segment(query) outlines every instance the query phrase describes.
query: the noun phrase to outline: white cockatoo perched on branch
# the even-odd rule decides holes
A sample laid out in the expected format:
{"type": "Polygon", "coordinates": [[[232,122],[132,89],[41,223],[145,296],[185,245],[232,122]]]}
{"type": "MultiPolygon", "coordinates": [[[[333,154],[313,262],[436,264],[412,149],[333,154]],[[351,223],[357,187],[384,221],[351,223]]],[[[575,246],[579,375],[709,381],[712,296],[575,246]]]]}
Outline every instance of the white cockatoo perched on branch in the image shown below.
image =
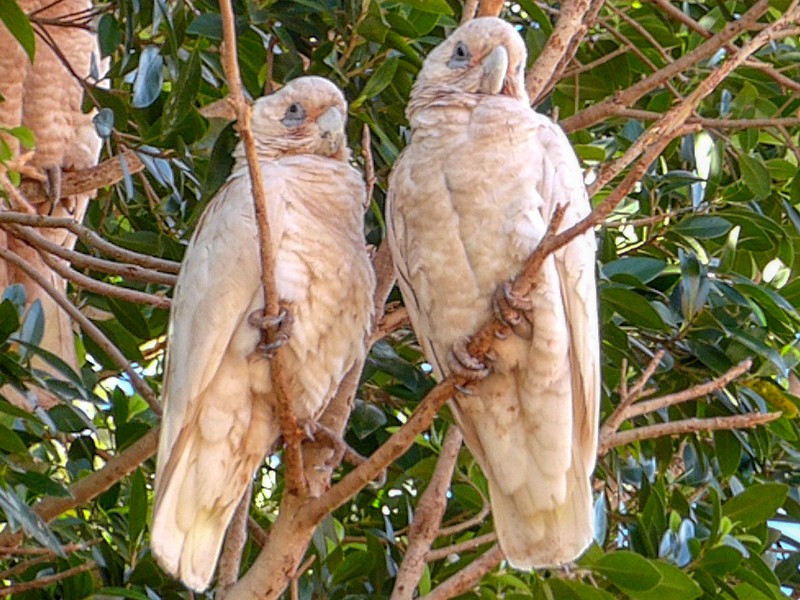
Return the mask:
{"type": "MultiPolygon", "coordinates": [[[[164,413],[158,453],[151,545],[160,563],[195,591],[209,586],[228,524],[266,454],[273,450],[280,434],[268,360],[256,349],[260,342],[260,330],[256,323],[264,305],[259,248],[249,172],[240,144],[233,173],[206,210],[187,249],[173,300],[164,388],[164,413]]],[[[279,298],[290,306],[292,329],[283,349],[289,384],[288,395],[300,423],[312,423],[331,401],[343,376],[366,355],[365,338],[372,316],[375,279],[363,238],[364,183],[358,172],[350,166],[345,131],[347,108],[342,92],[326,79],[303,76],[255,103],[251,120],[266,189],[268,217],[276,266],[276,284],[279,298]]]]}
{"type": "MultiPolygon", "coordinates": [[[[80,79],[86,80],[90,74],[93,53],[100,65],[97,35],[87,28],[92,16],[92,0],[19,0],[20,9],[52,23],[42,26],[36,38],[35,59],[33,65],[19,43],[0,21],[0,92],[4,99],[0,104],[0,126],[7,128],[25,126],[35,135],[35,151],[26,165],[45,172],[50,201],[30,207],[39,214],[72,218],[81,223],[91,195],[59,198],[61,171],[86,169],[97,164],[101,142],[92,122],[93,113],[84,113],[81,109],[84,88],[80,79]],[[58,48],[61,57],[50,47],[45,38],[58,48]]],[[[0,261],[0,291],[11,284],[22,283],[25,287],[29,304],[38,299],[42,304],[45,326],[40,346],[56,355],[77,370],[71,318],[26,275],[13,266],[0,261]]],[[[46,264],[34,249],[6,232],[0,231],[0,244],[22,257],[58,289],[65,290],[66,282],[46,264]]],[[[40,232],[52,241],[70,250],[74,245],[75,237],[61,229],[47,229],[40,232]]],[[[13,388],[6,386],[0,392],[19,406],[30,407],[30,399],[25,399],[13,388]]],[[[3,138],[9,144],[15,157],[19,157],[20,149],[17,139],[6,134],[3,138]]],[[[39,389],[37,399],[47,407],[56,401],[47,393],[39,389]]],[[[42,361],[34,360],[34,366],[50,370],[42,361]]]]}
{"type": "Polygon", "coordinates": [[[590,544],[593,534],[592,474],[596,457],[599,391],[599,350],[595,279],[595,240],[590,230],[547,259],[528,298],[507,298],[525,317],[514,325],[516,334],[496,343],[490,364],[484,366],[464,353],[464,341],[492,316],[494,294],[499,285],[517,274],[542,238],[556,205],[566,204],[565,228],[587,215],[590,209],[579,163],[563,131],[530,108],[523,80],[527,51],[515,28],[496,18],[478,18],[462,26],[429,54],[415,83],[407,111],[412,129],[411,141],[398,160],[390,177],[387,224],[400,289],[420,343],[438,378],[453,372],[490,376],[477,382],[473,394],[458,393],[452,405],[468,446],[488,477],[493,517],[500,545],[511,565],[521,569],[555,566],[574,560],[590,544]]]}

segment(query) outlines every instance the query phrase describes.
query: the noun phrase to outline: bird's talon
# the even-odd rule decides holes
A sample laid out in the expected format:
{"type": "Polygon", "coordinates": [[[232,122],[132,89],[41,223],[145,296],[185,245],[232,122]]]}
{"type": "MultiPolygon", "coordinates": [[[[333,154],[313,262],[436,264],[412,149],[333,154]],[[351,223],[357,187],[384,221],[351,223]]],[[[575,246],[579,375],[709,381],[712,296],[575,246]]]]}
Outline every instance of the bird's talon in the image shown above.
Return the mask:
{"type": "Polygon", "coordinates": [[[460,393],[466,396],[475,396],[476,392],[471,385],[468,384],[466,385],[457,384],[453,387],[460,393]]]}
{"type": "Polygon", "coordinates": [[[51,201],[54,207],[61,197],[62,181],[62,171],[60,166],[45,167],[45,172],[47,179],[45,183],[45,188],[47,195],[51,201]]]}
{"type": "Polygon", "coordinates": [[[470,381],[474,381],[482,379],[489,375],[490,369],[482,362],[470,354],[464,341],[455,343],[452,349],[448,354],[447,358],[448,366],[453,373],[470,381]]]}
{"type": "MultiPolygon", "coordinates": [[[[529,340],[532,336],[532,324],[527,316],[533,308],[533,304],[530,299],[521,297],[513,292],[512,284],[505,282],[497,288],[493,296],[492,304],[495,317],[513,331],[518,336],[529,340]]],[[[506,338],[496,336],[500,339],[506,338]]]]}

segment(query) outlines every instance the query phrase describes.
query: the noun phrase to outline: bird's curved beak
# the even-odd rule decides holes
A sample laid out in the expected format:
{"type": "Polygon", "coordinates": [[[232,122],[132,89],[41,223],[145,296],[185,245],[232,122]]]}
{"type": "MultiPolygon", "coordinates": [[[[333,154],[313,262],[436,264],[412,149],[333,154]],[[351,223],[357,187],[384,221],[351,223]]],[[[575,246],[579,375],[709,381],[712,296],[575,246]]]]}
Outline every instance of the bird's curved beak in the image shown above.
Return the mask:
{"type": "Polygon", "coordinates": [[[504,46],[501,45],[494,48],[483,60],[481,65],[482,71],[479,89],[480,93],[496,95],[500,93],[504,86],[509,64],[508,52],[504,46]]]}
{"type": "Polygon", "coordinates": [[[345,136],[345,125],[346,119],[340,108],[334,106],[329,108],[316,119],[316,123],[319,129],[322,138],[330,154],[336,153],[343,144],[345,136]]]}

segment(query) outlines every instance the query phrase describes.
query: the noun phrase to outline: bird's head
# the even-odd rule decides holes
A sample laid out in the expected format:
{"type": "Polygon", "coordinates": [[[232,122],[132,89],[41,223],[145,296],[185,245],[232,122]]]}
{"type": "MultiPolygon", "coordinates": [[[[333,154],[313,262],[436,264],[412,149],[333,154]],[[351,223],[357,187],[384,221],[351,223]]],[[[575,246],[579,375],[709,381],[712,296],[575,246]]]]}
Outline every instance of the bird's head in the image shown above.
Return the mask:
{"type": "Polygon", "coordinates": [[[304,76],[293,80],[271,95],[260,98],[254,103],[251,124],[252,132],[260,151],[277,156],[304,154],[311,154],[345,160],[349,158],[345,128],[347,116],[347,104],[341,91],[327,79],[314,76],[304,76]]]}
{"type": "Polygon", "coordinates": [[[523,41],[514,27],[498,18],[486,17],[472,20],[457,29],[428,55],[418,76],[414,92],[428,90],[440,94],[448,92],[478,94],[505,95],[527,102],[524,83],[524,72],[527,54],[523,41]]]}

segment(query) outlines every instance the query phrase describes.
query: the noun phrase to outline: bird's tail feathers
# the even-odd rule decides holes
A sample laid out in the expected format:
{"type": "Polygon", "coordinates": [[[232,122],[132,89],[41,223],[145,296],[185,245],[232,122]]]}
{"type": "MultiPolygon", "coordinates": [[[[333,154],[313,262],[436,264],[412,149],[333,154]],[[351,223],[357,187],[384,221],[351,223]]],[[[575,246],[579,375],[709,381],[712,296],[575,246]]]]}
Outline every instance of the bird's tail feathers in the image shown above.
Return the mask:
{"type": "MultiPolygon", "coordinates": [[[[550,510],[531,509],[530,492],[523,487],[513,494],[505,494],[490,478],[490,491],[492,511],[499,544],[511,566],[521,570],[529,570],[538,568],[557,567],[576,560],[590,544],[593,537],[593,504],[589,477],[584,473],[571,472],[568,476],[566,501],[550,510]]],[[[530,485],[540,485],[533,481],[530,485]]]]}

